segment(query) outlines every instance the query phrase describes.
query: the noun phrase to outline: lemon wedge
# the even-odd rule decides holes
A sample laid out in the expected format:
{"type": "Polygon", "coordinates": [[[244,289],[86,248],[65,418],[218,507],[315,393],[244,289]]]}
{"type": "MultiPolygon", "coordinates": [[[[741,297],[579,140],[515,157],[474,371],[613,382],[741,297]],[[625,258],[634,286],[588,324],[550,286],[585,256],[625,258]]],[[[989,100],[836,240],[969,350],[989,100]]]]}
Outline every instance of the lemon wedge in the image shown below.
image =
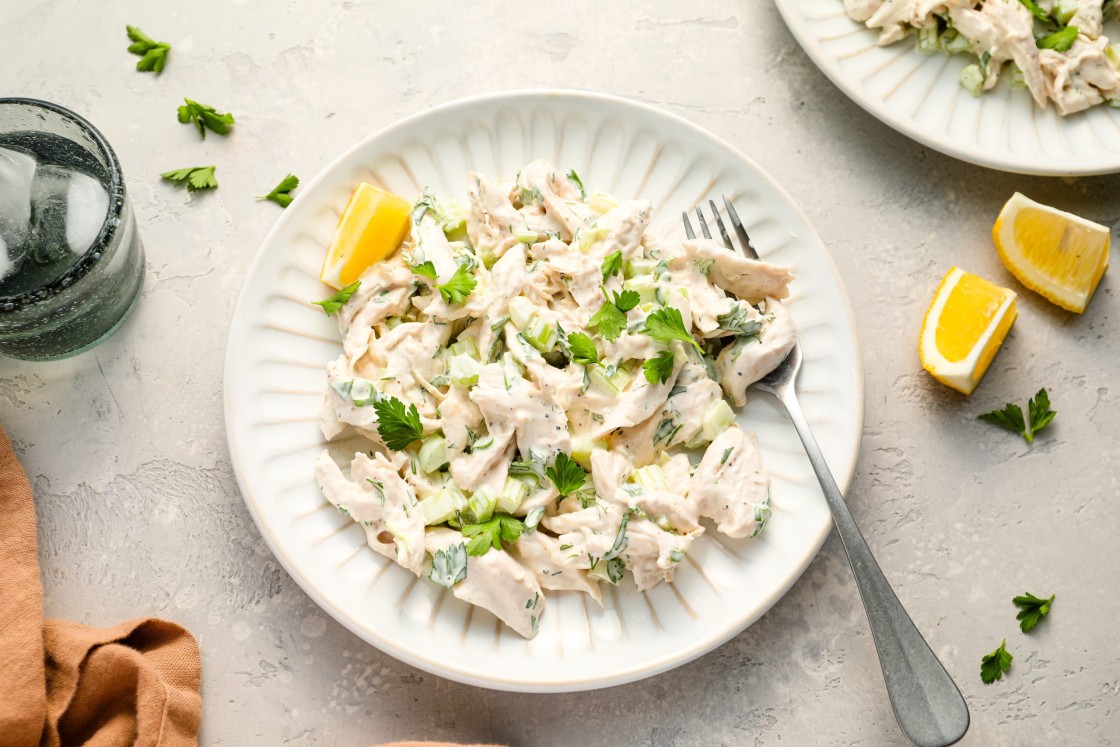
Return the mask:
{"type": "Polygon", "coordinates": [[[1031,200],[1020,193],[1015,193],[1004,206],[993,228],[993,240],[1003,264],[1024,285],[1062,308],[1079,313],[1084,311],[1108,266],[1110,245],[1110,230],[1106,227],[1031,200]]]}
{"type": "Polygon", "coordinates": [[[953,266],[944,277],[924,318],[919,344],[919,354],[923,367],[939,381],[967,395],[975,389],[1001,346],[1017,315],[1015,293],[953,266]]]}
{"type": "Polygon", "coordinates": [[[362,181],[352,195],[342,215],[327,252],[320,276],[324,283],[336,289],[341,289],[353,283],[367,268],[393,254],[408,234],[411,204],[402,198],[362,181]]]}

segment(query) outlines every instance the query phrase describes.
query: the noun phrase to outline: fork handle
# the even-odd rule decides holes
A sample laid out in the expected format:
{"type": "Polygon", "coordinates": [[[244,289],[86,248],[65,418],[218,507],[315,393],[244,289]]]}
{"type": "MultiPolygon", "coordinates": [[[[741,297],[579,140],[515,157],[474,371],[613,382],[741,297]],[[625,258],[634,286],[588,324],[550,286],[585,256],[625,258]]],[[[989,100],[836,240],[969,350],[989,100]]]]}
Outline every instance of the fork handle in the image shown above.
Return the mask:
{"type": "Polygon", "coordinates": [[[821,485],[838,533],[850,563],[866,612],[884,676],[886,687],[897,721],[908,739],[920,747],[939,747],[953,744],[964,736],[970,723],[968,708],[958,688],[913,623],[887,581],[850,513],[797,400],[791,393],[778,397],[788,412],[821,485]]]}

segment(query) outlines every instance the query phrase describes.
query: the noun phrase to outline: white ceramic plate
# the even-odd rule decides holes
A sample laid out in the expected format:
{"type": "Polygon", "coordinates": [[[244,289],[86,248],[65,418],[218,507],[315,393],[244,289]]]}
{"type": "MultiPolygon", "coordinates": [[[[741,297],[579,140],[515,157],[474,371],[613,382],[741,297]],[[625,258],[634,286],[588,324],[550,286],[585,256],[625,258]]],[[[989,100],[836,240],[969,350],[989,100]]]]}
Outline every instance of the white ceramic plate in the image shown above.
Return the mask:
{"type": "MultiPolygon", "coordinates": [[[[1120,110],[1102,106],[1063,119],[1052,107],[1041,111],[1026,90],[1011,90],[1004,79],[991,91],[975,99],[958,82],[961,69],[975,59],[967,56],[921,55],[911,37],[888,47],[877,46],[877,33],[848,18],[842,0],[774,0],[792,32],[816,65],[850,98],[890,127],[940,152],[982,166],[1017,173],[1043,175],[1082,175],[1120,172],[1120,110]]],[[[1115,23],[1107,31],[1118,31],[1115,23]]]]}
{"type": "Polygon", "coordinates": [[[536,692],[570,691],[624,683],[666,670],[711,650],[748,626],[781,597],[812,560],[832,525],[824,500],[792,427],[772,400],[756,394],[744,411],[745,423],[759,434],[763,455],[773,477],[773,518],[758,540],[731,540],[711,531],[695,543],[675,582],[640,595],[629,579],[619,588],[607,588],[602,609],[585,595],[551,592],[538,637],[527,642],[483,610],[469,607],[426,579],[419,579],[366,548],[362,530],[327,504],[313,480],[313,461],[325,444],[316,425],[328,361],[340,354],[337,325],[309,302],[330,294],[317,278],[324,251],[348,197],[361,179],[411,197],[430,184],[438,194],[464,198],[468,171],[510,175],[534,157],[548,158],[564,170],[575,168],[588,186],[622,196],[654,199],[655,219],[681,235],[677,216],[704,197],[732,195],[762,257],[791,266],[797,275],[789,305],[806,355],[800,390],[807,415],[841,486],[850,482],[858,448],[862,417],[862,372],[853,320],[839,277],[818,237],[792,201],[759,168],[727,144],[682,119],[636,103],[586,92],[511,92],[465,100],[415,115],[359,143],[306,185],[266,239],[245,284],[230,330],[225,373],[226,426],[233,464],[249,510],[278,559],[311,597],[356,635],[407,663],[451,679],[492,688],[536,692]]]}

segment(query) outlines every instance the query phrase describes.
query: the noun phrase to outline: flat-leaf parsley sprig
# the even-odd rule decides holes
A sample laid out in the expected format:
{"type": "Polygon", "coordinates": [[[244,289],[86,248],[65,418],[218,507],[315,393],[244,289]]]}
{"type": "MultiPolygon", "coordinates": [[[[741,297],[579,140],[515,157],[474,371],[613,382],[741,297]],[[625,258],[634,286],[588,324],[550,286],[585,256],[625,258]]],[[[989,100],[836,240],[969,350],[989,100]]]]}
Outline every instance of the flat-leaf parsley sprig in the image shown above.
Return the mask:
{"type": "Polygon", "coordinates": [[[982,657],[981,670],[981,679],[986,685],[1002,678],[1003,674],[1009,671],[1014,657],[1006,649],[1006,640],[1004,639],[996,650],[982,657]]]}
{"type": "Polygon", "coordinates": [[[390,450],[401,451],[424,436],[424,430],[416,405],[411,403],[407,409],[401,400],[391,396],[380,399],[372,404],[378,417],[377,431],[390,450]]]}
{"type": "Polygon", "coordinates": [[[218,183],[215,176],[216,165],[189,167],[169,171],[161,174],[163,179],[187,188],[188,191],[193,191],[218,188],[218,183]]]}
{"type": "Polygon", "coordinates": [[[589,320],[589,326],[593,328],[595,332],[601,335],[610,342],[616,341],[627,324],[627,319],[625,314],[637,306],[640,301],[640,295],[634,290],[625,290],[620,293],[613,293],[613,301],[608,297],[602,306],[589,320]]]}
{"type": "Polygon", "coordinates": [[[1020,621],[1020,627],[1023,633],[1029,633],[1049,612],[1056,595],[1052,595],[1047,599],[1043,599],[1025,591],[1022,596],[1013,597],[1013,604],[1021,610],[1017,613],[1016,619],[1020,621]]]}
{"type": "Polygon", "coordinates": [[[202,104],[191,99],[185,98],[186,103],[178,108],[178,121],[183,124],[194,123],[201,137],[205,139],[207,129],[221,135],[229,135],[235,122],[233,114],[218,112],[214,107],[202,104]]]}
{"type": "Polygon", "coordinates": [[[267,200],[272,201],[284,208],[290,205],[294,198],[290,194],[299,184],[299,178],[290,173],[280,181],[278,185],[271,190],[268,194],[256,197],[259,200],[267,200]]]}
{"type": "Polygon", "coordinates": [[[580,464],[565,453],[561,452],[556,457],[553,466],[549,466],[546,470],[546,474],[556,487],[561,496],[567,496],[580,490],[586,482],[587,473],[580,464]]]}
{"type": "Polygon", "coordinates": [[[321,306],[328,317],[334,315],[352,296],[360,287],[362,281],[357,281],[345,287],[326,299],[312,303],[321,306]]]}
{"type": "Polygon", "coordinates": [[[149,37],[137,27],[126,24],[126,32],[131,43],[127,51],[142,58],[136,62],[136,70],[143,72],[153,72],[157,74],[161,73],[166,64],[172,46],[166,42],[157,42],[149,37]]]}
{"type": "Polygon", "coordinates": [[[645,321],[643,331],[654,340],[667,343],[676,340],[690,344],[702,353],[704,351],[686,328],[680,311],[673,307],[665,307],[649,315],[645,321]]]}
{"type": "Polygon", "coordinates": [[[1022,436],[1029,443],[1034,441],[1034,435],[1050,424],[1057,413],[1051,409],[1047,390],[1043,387],[1035,396],[1028,401],[1028,411],[1025,419],[1021,408],[1013,403],[1008,403],[1001,409],[981,414],[977,418],[1017,433],[1022,436]]]}

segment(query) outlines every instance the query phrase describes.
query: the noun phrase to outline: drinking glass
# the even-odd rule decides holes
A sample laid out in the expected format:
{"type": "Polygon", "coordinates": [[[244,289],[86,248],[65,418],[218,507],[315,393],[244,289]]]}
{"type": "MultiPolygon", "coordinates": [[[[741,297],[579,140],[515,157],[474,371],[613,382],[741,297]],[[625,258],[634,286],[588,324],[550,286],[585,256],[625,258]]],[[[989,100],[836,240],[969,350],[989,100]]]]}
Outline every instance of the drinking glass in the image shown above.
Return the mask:
{"type": "Polygon", "coordinates": [[[0,354],[27,360],[51,360],[75,355],[104,341],[121,325],[139,298],[144,274],[144,254],[118,160],[106,139],[84,118],[56,104],[25,98],[0,98],[0,354]]]}

